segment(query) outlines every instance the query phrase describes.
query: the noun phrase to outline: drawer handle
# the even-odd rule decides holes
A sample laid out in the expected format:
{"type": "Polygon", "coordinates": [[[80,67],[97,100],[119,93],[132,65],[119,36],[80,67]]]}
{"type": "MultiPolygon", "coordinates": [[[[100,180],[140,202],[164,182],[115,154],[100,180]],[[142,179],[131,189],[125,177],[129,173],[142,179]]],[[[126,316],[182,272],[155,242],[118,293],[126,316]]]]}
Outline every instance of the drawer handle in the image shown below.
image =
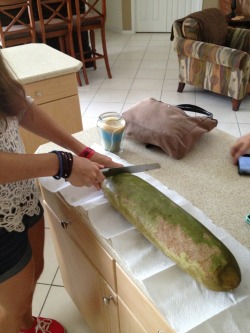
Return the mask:
{"type": "Polygon", "coordinates": [[[103,299],[104,304],[107,306],[108,306],[110,302],[113,298],[113,296],[111,295],[108,297],[104,296],[103,299]]]}
{"type": "Polygon", "coordinates": [[[70,220],[64,221],[62,219],[61,224],[61,225],[63,229],[67,229],[68,225],[70,224],[70,220]]]}
{"type": "Polygon", "coordinates": [[[38,91],[34,94],[38,97],[41,97],[42,95],[42,91],[38,91]]]}

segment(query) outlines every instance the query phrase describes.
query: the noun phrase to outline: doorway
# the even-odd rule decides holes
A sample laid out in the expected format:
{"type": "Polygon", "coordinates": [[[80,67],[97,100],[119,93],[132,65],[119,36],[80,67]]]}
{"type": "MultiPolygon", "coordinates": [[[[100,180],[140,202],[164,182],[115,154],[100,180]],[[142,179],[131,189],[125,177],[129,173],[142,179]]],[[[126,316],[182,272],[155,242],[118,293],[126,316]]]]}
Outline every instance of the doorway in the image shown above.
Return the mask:
{"type": "Polygon", "coordinates": [[[203,0],[133,0],[132,7],[134,20],[134,32],[171,32],[172,23],[177,19],[185,16],[193,12],[198,11],[202,9],[203,0]]]}

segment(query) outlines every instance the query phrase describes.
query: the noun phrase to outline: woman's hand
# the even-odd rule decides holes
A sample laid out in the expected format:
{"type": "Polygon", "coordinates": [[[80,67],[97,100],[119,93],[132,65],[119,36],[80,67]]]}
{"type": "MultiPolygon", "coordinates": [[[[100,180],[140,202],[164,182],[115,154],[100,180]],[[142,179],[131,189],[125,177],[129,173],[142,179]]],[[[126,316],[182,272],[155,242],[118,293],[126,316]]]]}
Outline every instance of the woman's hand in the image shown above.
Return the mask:
{"type": "Polygon", "coordinates": [[[232,147],[231,150],[231,156],[232,154],[234,164],[237,164],[239,157],[245,154],[250,148],[250,133],[239,138],[232,147]]]}
{"type": "Polygon", "coordinates": [[[89,159],[93,162],[99,163],[103,165],[105,167],[119,167],[123,166],[122,164],[114,162],[111,158],[105,155],[101,154],[97,152],[95,152],[93,156],[89,159]]]}
{"type": "Polygon", "coordinates": [[[88,159],[81,157],[77,156],[73,156],[73,165],[71,174],[68,180],[72,185],[80,187],[81,186],[94,186],[98,189],[100,189],[100,185],[101,183],[105,178],[100,170],[104,167],[104,165],[99,163],[93,162],[88,159]]]}

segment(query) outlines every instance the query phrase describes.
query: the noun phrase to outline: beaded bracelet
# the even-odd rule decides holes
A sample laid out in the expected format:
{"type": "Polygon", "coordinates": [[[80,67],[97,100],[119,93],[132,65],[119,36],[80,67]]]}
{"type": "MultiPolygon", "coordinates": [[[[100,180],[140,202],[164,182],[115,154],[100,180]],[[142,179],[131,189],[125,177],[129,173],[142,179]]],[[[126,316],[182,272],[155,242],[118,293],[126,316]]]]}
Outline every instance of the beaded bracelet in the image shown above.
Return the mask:
{"type": "Polygon", "coordinates": [[[94,155],[95,151],[94,149],[93,151],[93,149],[89,147],[85,147],[81,153],[80,152],[79,156],[82,157],[89,159],[94,155]]]}
{"type": "Polygon", "coordinates": [[[70,177],[72,171],[73,161],[73,156],[70,152],[58,151],[51,151],[51,153],[53,153],[57,155],[58,156],[59,164],[59,168],[58,173],[54,176],[52,177],[58,180],[62,178],[64,178],[65,179],[70,177]]]}

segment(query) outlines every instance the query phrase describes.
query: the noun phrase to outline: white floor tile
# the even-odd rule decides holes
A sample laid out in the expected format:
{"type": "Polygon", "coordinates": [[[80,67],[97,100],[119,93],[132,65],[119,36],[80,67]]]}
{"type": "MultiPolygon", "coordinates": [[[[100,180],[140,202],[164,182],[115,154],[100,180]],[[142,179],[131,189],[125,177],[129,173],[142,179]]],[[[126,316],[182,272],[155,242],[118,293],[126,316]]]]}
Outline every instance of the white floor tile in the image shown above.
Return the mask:
{"type": "Polygon", "coordinates": [[[52,286],[41,313],[41,317],[53,318],[59,322],[67,329],[67,333],[91,333],[86,324],[83,320],[78,310],[63,287],[52,286]]]}
{"type": "Polygon", "coordinates": [[[171,105],[184,104],[192,104],[196,105],[196,96],[195,92],[190,91],[182,92],[184,93],[179,93],[175,91],[169,91],[163,90],[161,96],[161,100],[166,103],[173,104],[171,105]]]}
{"type": "Polygon", "coordinates": [[[120,56],[118,56],[118,61],[125,60],[129,60],[127,59],[134,60],[141,60],[143,58],[145,51],[144,47],[128,47],[130,48],[126,48],[126,50],[122,52],[120,56]]]}
{"type": "Polygon", "coordinates": [[[119,67],[115,68],[113,66],[112,71],[112,77],[115,78],[120,79],[118,78],[129,79],[134,79],[135,76],[138,70],[138,68],[117,68],[119,67]]]}
{"type": "Polygon", "coordinates": [[[143,70],[145,75],[145,71],[147,72],[147,76],[146,74],[143,80],[143,78],[136,78],[133,83],[131,89],[134,90],[161,90],[163,85],[163,78],[161,79],[153,79],[155,78],[149,79],[150,72],[152,72],[152,70],[143,70]]]}
{"type": "Polygon", "coordinates": [[[151,51],[152,52],[148,51],[145,53],[144,60],[162,61],[165,60],[167,61],[168,57],[168,52],[164,53],[160,53],[151,51]]]}
{"type": "Polygon", "coordinates": [[[99,102],[92,102],[88,108],[86,110],[84,116],[87,117],[95,117],[95,118],[99,117],[99,115],[105,112],[121,112],[123,105],[123,103],[113,103],[105,102],[107,103],[99,102]]]}
{"type": "Polygon", "coordinates": [[[179,74],[178,68],[167,68],[165,75],[165,79],[174,79],[178,78],[179,74]]]}
{"type": "Polygon", "coordinates": [[[240,132],[238,124],[234,124],[219,122],[217,128],[218,128],[231,135],[237,137],[235,138],[240,137],[240,132]]]}
{"type": "Polygon", "coordinates": [[[119,78],[113,77],[112,80],[108,79],[105,79],[101,85],[101,89],[130,89],[131,86],[133,82],[133,79],[131,78],[119,78]]]}
{"type": "Polygon", "coordinates": [[[250,124],[250,108],[246,110],[245,110],[241,107],[236,113],[235,111],[237,121],[241,124],[243,123],[247,123],[250,124]]]}
{"type": "Polygon", "coordinates": [[[96,94],[93,99],[94,102],[118,102],[124,103],[125,101],[129,90],[127,89],[100,89],[96,94]]]}
{"type": "Polygon", "coordinates": [[[128,95],[126,100],[126,104],[127,103],[133,104],[138,102],[144,99],[149,98],[154,98],[158,100],[160,99],[161,91],[159,90],[131,90],[128,95]]]}
{"type": "Polygon", "coordinates": [[[33,301],[33,310],[32,312],[33,316],[39,316],[42,308],[44,304],[49,293],[50,285],[48,284],[40,284],[38,283],[35,290],[33,301]]]}
{"type": "Polygon", "coordinates": [[[250,123],[246,123],[248,124],[239,124],[240,132],[241,135],[244,135],[250,133],[250,123]]]}
{"type": "Polygon", "coordinates": [[[146,69],[140,68],[137,73],[136,78],[139,79],[149,79],[150,81],[156,79],[164,79],[165,73],[162,69],[146,69]]]}
{"type": "Polygon", "coordinates": [[[213,113],[214,118],[218,120],[220,122],[228,123],[237,124],[236,112],[235,112],[231,109],[231,105],[228,107],[221,107],[211,106],[207,107],[206,105],[201,105],[201,107],[202,107],[213,113]]]}
{"type": "Polygon", "coordinates": [[[143,60],[141,63],[139,68],[142,69],[148,69],[155,70],[159,69],[163,71],[165,68],[166,70],[166,61],[161,61],[147,60],[143,60]]]}
{"type": "Polygon", "coordinates": [[[120,68],[127,69],[128,67],[128,69],[132,68],[133,69],[137,69],[139,66],[141,62],[141,60],[134,60],[122,59],[118,59],[113,66],[112,69],[115,68],[113,69],[120,68]]]}
{"type": "Polygon", "coordinates": [[[202,91],[197,92],[196,97],[196,101],[197,105],[203,104],[204,105],[214,105],[218,107],[230,107],[231,109],[231,99],[228,97],[213,93],[209,91],[204,90],[200,90],[202,91]]]}
{"type": "Polygon", "coordinates": [[[58,268],[55,278],[53,281],[53,285],[56,286],[64,286],[64,285],[61,274],[60,269],[58,268]]]}

